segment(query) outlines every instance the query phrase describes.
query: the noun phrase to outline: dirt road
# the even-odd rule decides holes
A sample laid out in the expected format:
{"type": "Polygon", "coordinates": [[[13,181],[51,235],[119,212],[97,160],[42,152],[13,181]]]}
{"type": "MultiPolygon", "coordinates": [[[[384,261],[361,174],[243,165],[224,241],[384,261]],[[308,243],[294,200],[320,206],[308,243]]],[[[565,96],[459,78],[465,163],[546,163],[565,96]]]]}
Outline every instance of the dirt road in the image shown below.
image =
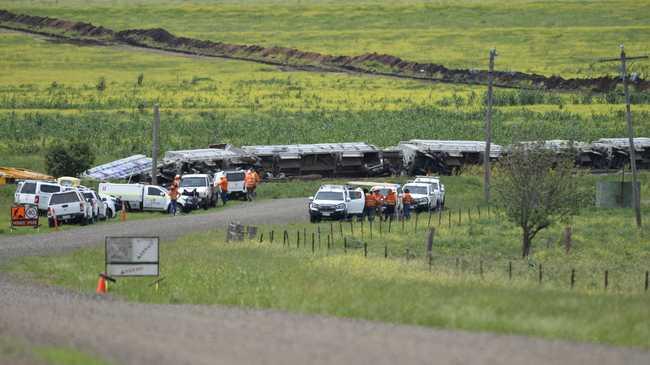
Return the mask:
{"type": "MultiPolygon", "coordinates": [[[[88,351],[122,364],[357,364],[362,363],[385,364],[616,364],[650,364],[650,353],[602,346],[550,341],[520,337],[438,330],[426,328],[262,310],[251,311],[214,306],[182,305],[153,305],[125,302],[114,298],[74,293],[68,290],[12,280],[0,273],[0,336],[24,337],[32,341],[68,345],[88,351]]],[[[305,219],[305,199],[287,199],[241,205],[211,214],[92,226],[53,234],[0,239],[0,257],[4,260],[27,255],[48,255],[67,250],[101,243],[106,234],[157,234],[166,242],[187,232],[225,226],[231,219],[253,224],[286,222],[305,219]]]]}

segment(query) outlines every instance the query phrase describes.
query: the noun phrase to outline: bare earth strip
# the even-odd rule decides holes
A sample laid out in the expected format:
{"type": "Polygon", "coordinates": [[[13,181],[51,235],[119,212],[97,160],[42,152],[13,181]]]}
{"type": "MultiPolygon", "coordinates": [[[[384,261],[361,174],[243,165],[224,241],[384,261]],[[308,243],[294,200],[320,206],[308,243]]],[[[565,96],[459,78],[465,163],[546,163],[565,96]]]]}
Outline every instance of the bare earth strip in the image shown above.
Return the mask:
{"type": "MultiPolygon", "coordinates": [[[[21,336],[31,340],[72,345],[124,364],[339,364],[343,363],[410,364],[650,364],[650,353],[636,350],[482,333],[443,330],[319,316],[311,316],[266,310],[245,310],[215,306],[185,305],[153,305],[126,302],[115,298],[82,294],[59,288],[14,281],[0,274],[0,335],[21,336]]],[[[233,219],[246,224],[283,223],[306,219],[304,199],[287,199],[240,205],[218,213],[93,226],[45,235],[0,239],[0,261],[27,255],[47,255],[99,244],[105,235],[128,234],[157,234],[166,242],[189,232],[223,227],[233,219]]]]}

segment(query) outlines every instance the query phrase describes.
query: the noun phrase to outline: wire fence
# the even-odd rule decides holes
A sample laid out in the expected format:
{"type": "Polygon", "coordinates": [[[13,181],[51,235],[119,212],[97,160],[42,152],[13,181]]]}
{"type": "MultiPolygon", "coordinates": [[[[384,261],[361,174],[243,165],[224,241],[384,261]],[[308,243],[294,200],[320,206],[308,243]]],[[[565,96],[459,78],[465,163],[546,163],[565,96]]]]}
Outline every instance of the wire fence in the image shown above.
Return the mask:
{"type": "Polygon", "coordinates": [[[478,207],[473,209],[452,210],[414,214],[410,220],[401,219],[368,221],[364,220],[339,221],[316,225],[311,228],[272,230],[264,232],[256,227],[242,228],[247,235],[241,235],[242,227],[237,229],[243,241],[272,245],[289,250],[298,250],[318,255],[344,254],[361,256],[370,259],[383,259],[398,260],[403,264],[429,271],[433,274],[458,278],[463,280],[497,284],[559,289],[566,289],[586,291],[603,291],[617,293],[630,293],[649,292],[649,271],[625,264],[614,264],[597,267],[575,260],[526,260],[514,257],[439,254],[433,246],[436,227],[453,227],[482,217],[498,220],[503,218],[496,210],[478,207]],[[394,247],[382,242],[383,236],[406,233],[422,233],[417,243],[404,247],[394,247]]]}

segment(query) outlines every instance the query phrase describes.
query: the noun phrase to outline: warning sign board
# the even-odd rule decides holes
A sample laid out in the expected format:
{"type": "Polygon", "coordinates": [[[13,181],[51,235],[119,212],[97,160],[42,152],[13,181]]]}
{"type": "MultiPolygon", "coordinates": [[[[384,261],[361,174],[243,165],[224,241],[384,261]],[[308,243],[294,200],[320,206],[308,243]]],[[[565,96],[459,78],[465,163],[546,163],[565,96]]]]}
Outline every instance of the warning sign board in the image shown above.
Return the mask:
{"type": "Polygon", "coordinates": [[[121,276],[159,276],[159,237],[106,237],[105,248],[105,254],[106,274],[110,276],[120,277],[121,276]]]}
{"type": "Polygon", "coordinates": [[[33,206],[19,205],[15,205],[11,207],[11,227],[32,227],[37,228],[39,224],[39,218],[38,211],[37,207],[33,206]]]}

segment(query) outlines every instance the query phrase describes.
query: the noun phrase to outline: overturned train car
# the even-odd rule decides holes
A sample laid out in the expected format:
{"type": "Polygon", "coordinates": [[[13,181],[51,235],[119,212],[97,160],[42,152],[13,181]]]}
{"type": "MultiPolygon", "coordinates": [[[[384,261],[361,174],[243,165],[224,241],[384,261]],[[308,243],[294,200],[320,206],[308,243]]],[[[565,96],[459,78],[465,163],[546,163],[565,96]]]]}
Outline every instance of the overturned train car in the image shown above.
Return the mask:
{"type": "Polygon", "coordinates": [[[348,177],[390,175],[391,170],[382,163],[382,151],[374,146],[364,143],[325,143],[319,144],[272,145],[242,146],[243,150],[259,158],[262,170],[268,175],[275,177],[292,176],[317,175],[325,177],[348,177]]]}

